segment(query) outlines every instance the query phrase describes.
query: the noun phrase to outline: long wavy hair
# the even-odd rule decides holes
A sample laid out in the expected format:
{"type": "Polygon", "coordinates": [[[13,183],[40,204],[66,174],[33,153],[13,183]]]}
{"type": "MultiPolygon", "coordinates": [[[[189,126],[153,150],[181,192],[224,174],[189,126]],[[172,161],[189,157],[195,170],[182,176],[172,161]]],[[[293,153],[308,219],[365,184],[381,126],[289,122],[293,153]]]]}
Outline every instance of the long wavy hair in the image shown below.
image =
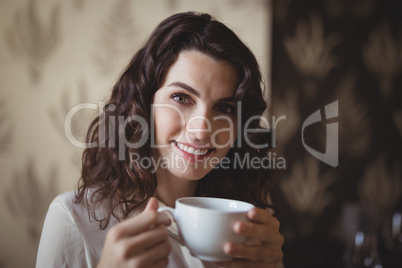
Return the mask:
{"type": "MultiPolygon", "coordinates": [[[[143,118],[147,124],[151,122],[151,104],[155,93],[162,85],[166,74],[180,52],[186,50],[193,50],[201,52],[215,59],[228,61],[238,70],[240,82],[235,92],[235,100],[241,102],[241,119],[242,125],[252,117],[257,118],[249,124],[248,129],[260,128],[258,118],[267,107],[263,96],[261,75],[258,64],[253,54],[241,40],[225,25],[213,19],[210,15],[188,12],[173,15],[159,24],[142,48],[136,53],[114,86],[111,95],[102,112],[90,125],[87,135],[87,142],[96,145],[84,150],[82,158],[82,172],[76,195],[76,203],[83,203],[88,209],[92,217],[99,222],[101,230],[107,227],[112,216],[120,220],[127,218],[132,211],[142,209],[150,198],[156,195],[157,183],[156,175],[149,169],[143,169],[130,164],[130,155],[137,154],[143,157],[152,157],[153,153],[150,141],[150,133],[137,118],[143,118]],[[128,146],[144,141],[142,146],[128,146]],[[122,137],[127,143],[121,142],[122,137]],[[120,120],[130,118],[134,120],[120,120]]],[[[250,202],[261,208],[269,207],[267,199],[271,182],[270,170],[262,168],[223,168],[218,166],[198,181],[195,195],[237,199],[250,202]]],[[[241,143],[237,140],[226,156],[233,163],[238,159],[267,156],[268,148],[258,149],[246,142],[243,133],[237,133],[241,143]]],[[[255,144],[270,142],[269,133],[251,133],[246,137],[255,144]]]]}

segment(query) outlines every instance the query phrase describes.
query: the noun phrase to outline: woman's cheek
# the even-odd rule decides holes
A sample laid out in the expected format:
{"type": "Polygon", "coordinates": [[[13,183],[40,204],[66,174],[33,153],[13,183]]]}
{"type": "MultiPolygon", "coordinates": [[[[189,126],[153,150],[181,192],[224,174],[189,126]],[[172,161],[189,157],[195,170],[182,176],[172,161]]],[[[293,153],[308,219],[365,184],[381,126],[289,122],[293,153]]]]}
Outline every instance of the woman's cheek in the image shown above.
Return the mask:
{"type": "Polygon", "coordinates": [[[237,137],[237,125],[234,123],[230,123],[226,121],[214,127],[214,142],[220,147],[229,147],[233,144],[237,137]]]}
{"type": "Polygon", "coordinates": [[[172,108],[166,107],[160,107],[155,111],[154,116],[154,125],[155,131],[157,136],[161,138],[173,138],[170,136],[178,135],[181,133],[183,122],[183,118],[180,113],[172,108]]]}

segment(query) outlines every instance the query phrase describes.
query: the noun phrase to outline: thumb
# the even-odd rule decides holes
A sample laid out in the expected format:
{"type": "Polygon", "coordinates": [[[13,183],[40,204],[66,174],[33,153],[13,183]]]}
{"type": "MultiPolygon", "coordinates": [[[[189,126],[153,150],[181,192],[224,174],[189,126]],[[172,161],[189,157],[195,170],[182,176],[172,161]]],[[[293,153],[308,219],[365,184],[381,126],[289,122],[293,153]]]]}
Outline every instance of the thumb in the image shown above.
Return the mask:
{"type": "Polygon", "coordinates": [[[159,206],[159,202],[158,201],[155,197],[151,197],[148,202],[146,206],[145,211],[148,210],[157,210],[159,206]]]}

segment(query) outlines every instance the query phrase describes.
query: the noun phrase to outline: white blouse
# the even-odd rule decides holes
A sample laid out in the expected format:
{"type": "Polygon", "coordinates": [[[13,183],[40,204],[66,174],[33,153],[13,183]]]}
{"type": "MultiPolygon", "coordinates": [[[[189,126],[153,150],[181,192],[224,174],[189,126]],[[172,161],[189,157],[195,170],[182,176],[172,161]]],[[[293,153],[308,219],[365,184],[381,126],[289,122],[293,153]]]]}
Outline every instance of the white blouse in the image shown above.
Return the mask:
{"type": "MultiPolygon", "coordinates": [[[[88,210],[81,204],[74,204],[75,192],[71,191],[57,196],[50,205],[49,209],[47,213],[40,241],[36,263],[36,268],[57,267],[96,267],[99,262],[107,231],[118,222],[115,218],[112,218],[110,223],[106,230],[99,229],[99,223],[89,217],[88,210]]],[[[173,238],[169,237],[172,248],[169,258],[168,268],[181,268],[189,267],[193,268],[204,267],[217,267],[211,263],[204,262],[192,256],[187,248],[181,245],[173,238]]],[[[177,227],[173,221],[170,227],[168,227],[169,231],[177,234],[177,227]]],[[[164,206],[161,202],[159,206],[164,206]]]]}

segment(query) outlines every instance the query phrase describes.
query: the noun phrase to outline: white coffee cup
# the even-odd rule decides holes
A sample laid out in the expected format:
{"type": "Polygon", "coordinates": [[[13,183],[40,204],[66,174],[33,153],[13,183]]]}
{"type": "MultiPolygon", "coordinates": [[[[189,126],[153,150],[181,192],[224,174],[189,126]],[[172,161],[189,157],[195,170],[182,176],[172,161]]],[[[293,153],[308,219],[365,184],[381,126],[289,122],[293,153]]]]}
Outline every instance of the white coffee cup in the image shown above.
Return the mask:
{"type": "Polygon", "coordinates": [[[243,243],[246,241],[246,237],[236,234],[233,230],[234,223],[240,221],[247,221],[246,213],[254,207],[254,205],[241,201],[217,198],[195,197],[187,197],[176,200],[175,205],[175,209],[168,207],[162,207],[158,209],[159,212],[166,211],[171,213],[178,227],[179,233],[178,237],[173,235],[179,242],[187,247],[192,255],[202,260],[216,262],[232,260],[232,257],[224,253],[223,249],[226,242],[243,243]]]}

